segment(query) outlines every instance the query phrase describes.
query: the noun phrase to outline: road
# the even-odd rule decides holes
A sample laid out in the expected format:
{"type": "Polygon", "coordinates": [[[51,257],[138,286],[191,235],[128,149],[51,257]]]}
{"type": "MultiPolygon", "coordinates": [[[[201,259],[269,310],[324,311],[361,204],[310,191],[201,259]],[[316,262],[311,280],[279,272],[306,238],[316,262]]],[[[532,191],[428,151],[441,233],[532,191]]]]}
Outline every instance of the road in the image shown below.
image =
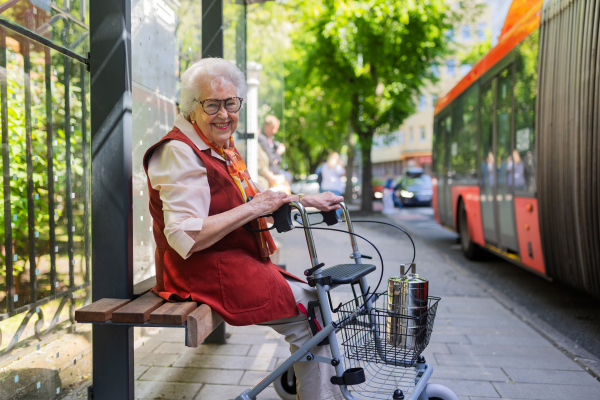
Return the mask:
{"type": "Polygon", "coordinates": [[[457,241],[458,235],[438,225],[433,219],[433,209],[424,207],[403,208],[396,214],[391,214],[390,218],[447,256],[469,273],[476,276],[553,327],[562,334],[598,358],[600,358],[600,300],[586,294],[579,290],[558,282],[549,282],[519,267],[491,254],[481,261],[470,261],[465,258],[457,241]]]}

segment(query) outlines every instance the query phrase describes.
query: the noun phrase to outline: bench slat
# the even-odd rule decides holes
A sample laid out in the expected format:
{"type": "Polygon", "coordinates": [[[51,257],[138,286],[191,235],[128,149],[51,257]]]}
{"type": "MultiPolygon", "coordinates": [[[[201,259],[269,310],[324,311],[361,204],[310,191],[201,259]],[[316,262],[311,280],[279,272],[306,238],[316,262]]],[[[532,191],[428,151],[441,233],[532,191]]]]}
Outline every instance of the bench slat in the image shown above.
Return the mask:
{"type": "Polygon", "coordinates": [[[111,319],[113,312],[131,302],[129,299],[123,299],[103,298],[75,311],[75,318],[77,322],[105,322],[111,319]]]}
{"type": "Polygon", "coordinates": [[[182,325],[186,320],[188,315],[197,308],[197,302],[181,302],[171,303],[167,302],[150,314],[149,322],[152,324],[177,325],[182,325]]]}
{"type": "Polygon", "coordinates": [[[165,301],[165,300],[151,292],[149,292],[112,313],[112,322],[119,323],[137,323],[141,324],[148,321],[152,312],[160,307],[165,301]]]}
{"type": "Polygon", "coordinates": [[[187,347],[198,347],[223,320],[223,319],[206,304],[201,304],[199,307],[187,316],[187,324],[188,328],[187,333],[187,347]]]}

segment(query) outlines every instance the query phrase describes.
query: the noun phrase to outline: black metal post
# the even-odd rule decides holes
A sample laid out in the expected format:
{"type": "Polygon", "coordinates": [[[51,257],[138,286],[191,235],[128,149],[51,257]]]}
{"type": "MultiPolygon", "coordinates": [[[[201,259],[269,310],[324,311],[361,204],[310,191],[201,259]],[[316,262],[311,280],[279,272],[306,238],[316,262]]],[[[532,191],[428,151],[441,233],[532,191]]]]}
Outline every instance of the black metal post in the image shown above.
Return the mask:
{"type": "MultiPolygon", "coordinates": [[[[223,0],[202,0],[202,58],[213,57],[223,58],[224,54],[223,25],[223,0]]],[[[223,344],[226,342],[225,331],[225,323],[223,322],[205,339],[204,343],[223,344]]],[[[244,44],[244,59],[245,57],[245,42],[244,44]]]]}
{"type": "MultiPolygon", "coordinates": [[[[90,1],[91,90],[92,200],[92,262],[93,302],[102,298],[133,298],[133,243],[132,186],[132,120],[131,97],[131,17],[130,2],[121,0],[90,1]]],[[[95,400],[134,400],[133,338],[133,327],[93,325],[93,393],[95,400]]]]}
{"type": "Polygon", "coordinates": [[[202,58],[215,57],[222,58],[224,53],[223,28],[223,0],[202,0],[202,58]]]}

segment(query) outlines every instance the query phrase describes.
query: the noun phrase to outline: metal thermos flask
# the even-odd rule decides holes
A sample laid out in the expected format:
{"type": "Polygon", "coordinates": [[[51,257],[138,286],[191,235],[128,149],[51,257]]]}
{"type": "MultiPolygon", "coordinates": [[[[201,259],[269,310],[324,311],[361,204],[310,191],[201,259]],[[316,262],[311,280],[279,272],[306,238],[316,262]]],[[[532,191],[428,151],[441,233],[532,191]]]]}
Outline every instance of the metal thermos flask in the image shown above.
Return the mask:
{"type": "Polygon", "coordinates": [[[387,341],[391,346],[398,347],[402,347],[401,351],[409,351],[414,350],[424,343],[427,330],[428,288],[428,280],[421,277],[416,273],[416,266],[413,262],[413,264],[401,265],[401,276],[389,278],[388,283],[388,303],[387,330],[387,341]],[[408,272],[412,269],[412,273],[408,272]]]}

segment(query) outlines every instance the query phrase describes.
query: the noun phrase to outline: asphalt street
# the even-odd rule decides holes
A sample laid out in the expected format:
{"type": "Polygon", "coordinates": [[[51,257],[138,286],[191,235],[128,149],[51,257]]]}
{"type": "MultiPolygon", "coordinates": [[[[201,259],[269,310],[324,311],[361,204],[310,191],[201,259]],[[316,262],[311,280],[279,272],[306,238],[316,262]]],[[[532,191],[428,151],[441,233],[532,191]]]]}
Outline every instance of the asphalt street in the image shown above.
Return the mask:
{"type": "Polygon", "coordinates": [[[425,207],[403,208],[388,217],[422,240],[435,247],[438,251],[451,259],[465,271],[476,276],[538,317],[596,357],[600,358],[600,300],[560,282],[550,282],[500,258],[490,254],[480,261],[470,261],[465,258],[457,241],[458,235],[438,225],[433,219],[433,209],[425,207]]]}

